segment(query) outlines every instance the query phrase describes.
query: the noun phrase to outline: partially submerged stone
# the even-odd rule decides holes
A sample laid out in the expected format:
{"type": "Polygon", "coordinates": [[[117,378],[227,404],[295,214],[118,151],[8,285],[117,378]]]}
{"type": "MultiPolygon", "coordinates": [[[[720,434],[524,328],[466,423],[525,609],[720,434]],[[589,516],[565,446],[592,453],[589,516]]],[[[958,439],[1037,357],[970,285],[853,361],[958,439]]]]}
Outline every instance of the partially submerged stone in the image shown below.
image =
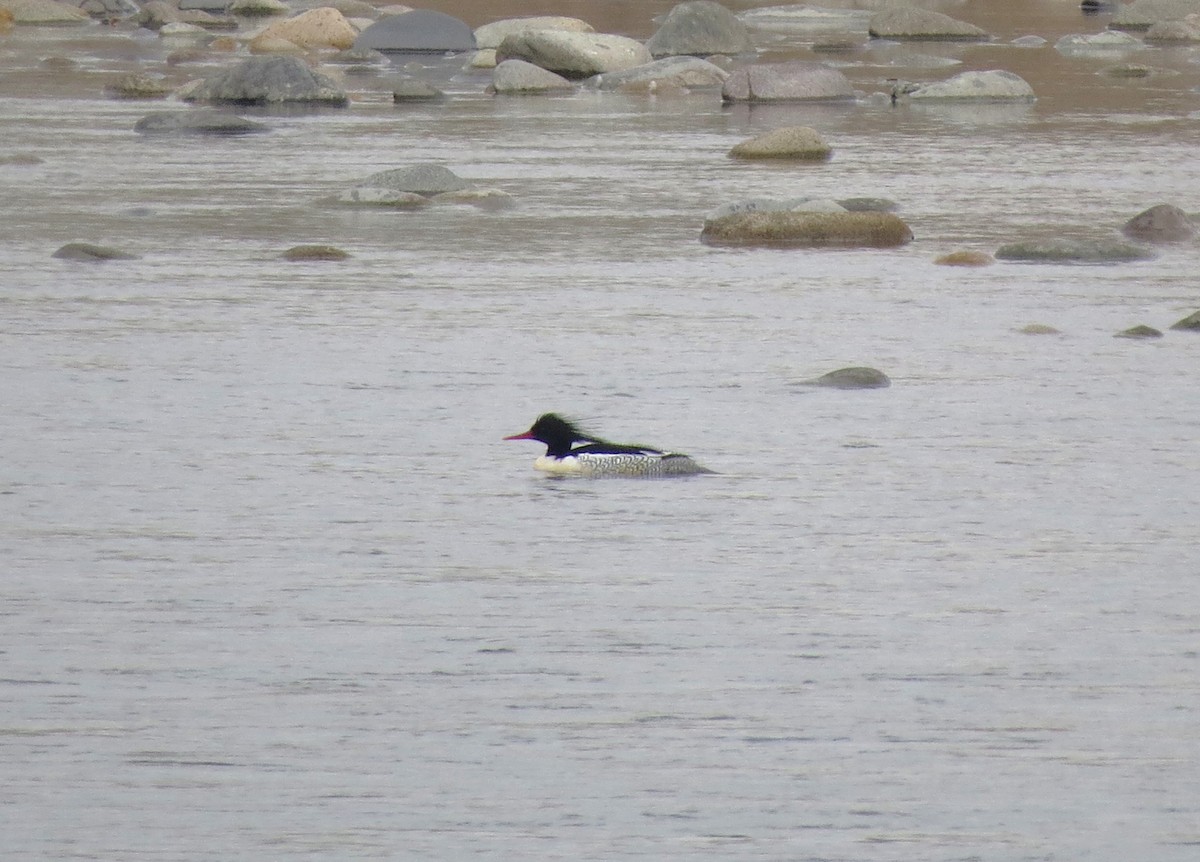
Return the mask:
{"type": "Polygon", "coordinates": [[[1149,242],[1161,242],[1165,243],[1186,241],[1196,236],[1196,227],[1187,214],[1180,208],[1167,204],[1160,204],[1146,210],[1126,222],[1121,229],[1123,234],[1133,239],[1149,242]]]}
{"type": "Polygon", "coordinates": [[[994,261],[993,257],[985,252],[970,250],[960,250],[939,256],[934,261],[935,265],[963,267],[979,267],[991,265],[994,261]]]}
{"type": "Polygon", "coordinates": [[[141,73],[132,73],[123,76],[115,82],[107,87],[106,91],[114,97],[122,99],[162,99],[169,95],[174,88],[165,78],[141,73]]]}
{"type": "Polygon", "coordinates": [[[1200,12],[1200,4],[1195,0],[1134,0],[1130,3],[1122,4],[1117,7],[1110,25],[1113,29],[1130,30],[1145,30],[1159,22],[1178,20],[1185,18],[1190,14],[1200,12]]]}
{"type": "Polygon", "coordinates": [[[845,390],[871,389],[890,388],[891,382],[887,375],[878,369],[862,366],[853,366],[835,370],[809,380],[799,381],[797,385],[813,386],[845,390]]]}
{"type": "Polygon", "coordinates": [[[427,196],[472,188],[473,184],[441,165],[430,163],[425,163],[375,173],[358,183],[358,187],[370,187],[396,190],[427,196]]]}
{"type": "Polygon", "coordinates": [[[505,37],[496,50],[497,63],[510,59],[523,60],[570,79],[579,79],[632,68],[650,62],[653,58],[641,42],[619,35],[574,32],[551,30],[520,31],[505,37]]]}
{"type": "Polygon", "coordinates": [[[869,31],[871,37],[904,40],[971,41],[980,41],[990,38],[988,33],[975,25],[955,19],[942,13],[909,6],[896,6],[883,9],[870,18],[869,31]]]}
{"type": "Polygon", "coordinates": [[[1142,324],[1115,333],[1114,337],[1134,339],[1152,339],[1161,338],[1164,334],[1159,330],[1150,326],[1142,324]]]}
{"type": "Polygon", "coordinates": [[[965,72],[943,81],[921,86],[908,96],[915,101],[930,100],[975,101],[1031,101],[1036,98],[1032,88],[1023,78],[1004,70],[965,72]]]}
{"type": "Polygon", "coordinates": [[[755,210],[730,214],[705,221],[700,240],[711,245],[730,245],[796,247],[894,247],[906,244],[912,239],[911,228],[895,214],[871,212],[811,212],[755,210]]]}
{"type": "Polygon", "coordinates": [[[1055,50],[1066,56],[1134,50],[1142,48],[1142,43],[1136,38],[1127,33],[1110,30],[1096,34],[1074,34],[1061,37],[1055,44],[1055,50]]]}
{"type": "Polygon", "coordinates": [[[855,91],[849,80],[840,71],[821,63],[794,61],[782,63],[752,65],[735,71],[726,80],[722,90],[723,100],[729,102],[796,102],[819,101],[854,101],[855,91]]]}
{"type": "Polygon", "coordinates": [[[689,55],[702,57],[717,54],[737,55],[751,52],[754,47],[744,24],[727,8],[711,0],[692,0],[677,5],[669,11],[659,28],[645,44],[653,57],[689,55]]]}
{"type": "Polygon", "coordinates": [[[351,254],[333,245],[310,244],[295,246],[286,250],[282,256],[284,260],[305,262],[310,261],[341,261],[349,258],[351,254]]]}
{"type": "Polygon", "coordinates": [[[299,58],[288,56],[257,56],[246,60],[232,68],[206,79],[186,96],[189,100],[257,104],[300,103],[344,106],[349,102],[346,93],[328,76],[313,71],[299,58]]]}
{"type": "Polygon", "coordinates": [[[404,78],[395,82],[393,86],[393,102],[398,103],[417,103],[434,102],[443,100],[447,97],[444,92],[426,81],[415,78],[404,78]]]}
{"type": "Polygon", "coordinates": [[[1018,330],[1021,334],[1034,335],[1058,335],[1062,332],[1054,327],[1046,324],[1036,323],[1030,323],[1018,330]]]}
{"type": "Polygon", "coordinates": [[[774,160],[813,161],[826,161],[832,156],[832,148],[824,141],[816,130],[803,126],[791,126],[775,129],[735,145],[729,152],[730,157],[751,160],[761,159],[774,160]]]}
{"type": "Polygon", "coordinates": [[[664,58],[623,70],[596,75],[586,80],[583,85],[603,90],[629,89],[643,87],[676,87],[690,89],[720,88],[729,75],[726,71],[712,62],[694,57],[674,56],[664,58]]]}
{"type": "Polygon", "coordinates": [[[197,109],[176,111],[159,112],[145,116],[138,120],[133,130],[139,134],[156,135],[181,134],[235,136],[268,131],[268,126],[227,112],[213,109],[197,109]]]}
{"type": "Polygon", "coordinates": [[[1058,238],[1023,240],[999,247],[995,255],[997,259],[1010,261],[1054,263],[1113,263],[1145,260],[1153,257],[1153,252],[1144,247],[1116,240],[1085,240],[1058,238]]]}
{"type": "Polygon", "coordinates": [[[1169,328],[1173,330],[1190,331],[1200,332],[1200,311],[1197,311],[1178,321],[1169,328]]]}
{"type": "Polygon", "coordinates": [[[52,257],[65,260],[94,262],[118,260],[132,260],[139,259],[139,256],[116,248],[86,243],[74,242],[62,246],[53,253],[52,257]]]}
{"type": "Polygon", "coordinates": [[[491,92],[500,95],[529,95],[571,92],[575,90],[575,84],[563,77],[539,66],[521,60],[509,59],[498,64],[493,71],[491,92]]]}

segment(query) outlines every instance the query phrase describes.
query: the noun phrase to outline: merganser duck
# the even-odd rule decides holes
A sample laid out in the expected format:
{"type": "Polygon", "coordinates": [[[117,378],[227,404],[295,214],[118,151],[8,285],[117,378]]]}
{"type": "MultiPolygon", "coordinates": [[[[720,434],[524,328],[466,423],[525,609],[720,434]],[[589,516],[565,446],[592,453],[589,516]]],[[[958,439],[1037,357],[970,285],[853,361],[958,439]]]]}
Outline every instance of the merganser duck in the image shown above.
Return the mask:
{"type": "Polygon", "coordinates": [[[558,476],[606,477],[611,476],[654,478],[714,473],[688,456],[637,444],[618,444],[585,434],[572,423],[552,412],[539,417],[527,432],[502,438],[506,440],[535,440],[547,445],[547,453],[535,460],[534,469],[558,476]],[[573,446],[577,441],[586,445],[573,446]]]}

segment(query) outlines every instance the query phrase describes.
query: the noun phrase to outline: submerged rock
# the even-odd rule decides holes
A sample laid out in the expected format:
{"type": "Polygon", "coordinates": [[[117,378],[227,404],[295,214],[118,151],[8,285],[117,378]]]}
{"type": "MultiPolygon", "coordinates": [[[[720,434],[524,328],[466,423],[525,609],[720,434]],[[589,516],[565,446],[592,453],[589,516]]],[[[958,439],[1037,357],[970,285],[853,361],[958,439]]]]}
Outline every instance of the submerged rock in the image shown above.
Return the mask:
{"type": "Polygon", "coordinates": [[[908,40],[979,41],[990,38],[987,32],[976,26],[941,13],[909,6],[888,7],[872,16],[869,23],[869,33],[871,37],[908,40]]]}
{"type": "Polygon", "coordinates": [[[521,60],[509,59],[498,64],[493,71],[490,91],[500,95],[529,95],[570,92],[575,91],[575,84],[563,77],[539,66],[521,60]]]}
{"type": "Polygon", "coordinates": [[[795,61],[783,63],[753,65],[733,72],[726,80],[721,93],[725,102],[850,101],[855,99],[854,88],[844,74],[829,66],[819,63],[795,61]]]}
{"type": "Polygon", "coordinates": [[[828,161],[832,154],[832,149],[813,128],[802,126],[789,126],[775,129],[735,145],[729,152],[730,157],[749,160],[760,159],[806,161],[828,161]]]}
{"type": "Polygon", "coordinates": [[[921,86],[910,94],[909,98],[916,100],[995,101],[1031,101],[1035,99],[1034,91],[1024,79],[1010,72],[1002,70],[964,72],[944,81],[921,86]]]}
{"type": "Polygon", "coordinates": [[[969,250],[960,250],[940,256],[934,260],[935,265],[966,267],[979,267],[991,265],[995,261],[992,256],[984,252],[969,250]]]}
{"type": "Polygon", "coordinates": [[[446,98],[445,93],[426,81],[415,78],[405,78],[395,82],[393,88],[393,102],[398,103],[423,102],[433,102],[442,100],[446,98]]]}
{"type": "Polygon", "coordinates": [[[59,259],[78,261],[96,261],[129,260],[139,259],[139,256],[119,249],[87,243],[74,242],[64,245],[54,252],[52,257],[59,259]]]}
{"type": "Polygon", "coordinates": [[[585,81],[583,85],[602,90],[669,87],[693,89],[716,88],[721,86],[729,75],[726,71],[712,62],[694,57],[675,56],[665,58],[619,71],[593,76],[585,81]]]}
{"type": "Polygon", "coordinates": [[[672,8],[659,28],[645,44],[653,57],[689,55],[702,57],[717,54],[738,55],[752,51],[754,47],[745,26],[730,10],[711,0],[690,0],[672,8]]]}
{"type": "Polygon", "coordinates": [[[1082,240],[1058,238],[1027,240],[1007,244],[998,249],[995,255],[997,259],[1010,261],[1056,263],[1112,263],[1145,260],[1154,256],[1148,248],[1116,240],[1082,240]]]}
{"type": "Polygon", "coordinates": [[[1178,321],[1169,328],[1173,330],[1190,331],[1200,332],[1200,311],[1197,311],[1178,321]]]}
{"type": "Polygon", "coordinates": [[[1181,20],[1191,14],[1200,12],[1200,3],[1195,0],[1134,0],[1134,2],[1118,6],[1110,25],[1113,29],[1132,30],[1145,30],[1159,22],[1181,20]]]}
{"type": "Polygon", "coordinates": [[[1046,324],[1032,323],[1021,328],[1018,332],[1029,335],[1060,335],[1061,331],[1054,327],[1046,324]]]}
{"type": "Polygon", "coordinates": [[[1164,335],[1159,329],[1142,324],[1115,333],[1114,337],[1134,339],[1153,339],[1160,338],[1164,335]]]}
{"type": "Polygon", "coordinates": [[[357,186],[389,189],[418,194],[428,197],[440,193],[456,191],[472,188],[473,184],[441,165],[430,163],[425,163],[384,171],[372,175],[361,181],[357,186]]]}
{"type": "Polygon", "coordinates": [[[796,247],[893,247],[903,245],[912,240],[911,228],[895,214],[871,212],[819,212],[751,210],[711,218],[704,223],[700,241],[713,245],[730,245],[796,247]]]}
{"type": "Polygon", "coordinates": [[[299,58],[288,56],[261,56],[248,59],[236,66],[206,79],[184,97],[190,100],[202,101],[261,104],[268,103],[304,103],[343,106],[349,102],[346,93],[328,76],[313,71],[299,58]]]}
{"type": "Polygon", "coordinates": [[[1168,204],[1161,204],[1145,210],[1122,225],[1122,233],[1131,238],[1142,241],[1167,243],[1184,241],[1193,238],[1196,234],[1196,227],[1187,214],[1179,208],[1168,204]]]}
{"type": "Polygon", "coordinates": [[[1200,333],[1200,311],[1195,311],[1181,320],[1171,324],[1171,329],[1180,329],[1189,333],[1200,333]]]}
{"type": "Polygon", "coordinates": [[[134,132],[151,135],[184,134],[211,135],[241,135],[269,131],[269,126],[243,118],[231,113],[214,109],[189,110],[162,112],[147,115],[138,120],[134,127],[134,132]]]}
{"type": "Polygon", "coordinates": [[[159,99],[164,98],[170,94],[174,88],[164,78],[140,73],[131,73],[120,78],[113,84],[106,87],[106,91],[116,98],[127,99],[159,99]]]}
{"type": "Polygon", "coordinates": [[[814,386],[846,390],[887,388],[891,385],[891,381],[886,374],[876,368],[861,366],[856,366],[838,369],[809,380],[799,381],[797,385],[814,386]]]}
{"type": "Polygon", "coordinates": [[[337,247],[329,245],[299,245],[288,249],[282,254],[282,258],[289,261],[338,261],[350,258],[349,253],[337,247]]]}
{"type": "Polygon", "coordinates": [[[1140,41],[1126,32],[1106,31],[1098,34],[1084,35],[1074,34],[1061,37],[1055,44],[1055,51],[1067,56],[1139,49],[1143,47],[1140,41]]]}

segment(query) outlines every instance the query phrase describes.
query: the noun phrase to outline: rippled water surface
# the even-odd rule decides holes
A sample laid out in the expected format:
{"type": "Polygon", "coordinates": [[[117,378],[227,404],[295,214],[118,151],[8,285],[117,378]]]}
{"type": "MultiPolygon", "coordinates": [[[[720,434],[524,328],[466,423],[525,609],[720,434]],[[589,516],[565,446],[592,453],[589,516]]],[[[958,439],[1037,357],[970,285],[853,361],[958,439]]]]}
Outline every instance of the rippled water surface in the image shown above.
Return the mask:
{"type": "MultiPolygon", "coordinates": [[[[6,859],[386,859],[1141,860],[1192,862],[1200,851],[1200,604],[1196,547],[1200,337],[1167,327],[1200,307],[1196,244],[1165,247],[1153,261],[1115,266],[934,266],[937,255],[1031,236],[1102,235],[1156,202],[1200,211],[1196,55],[1183,47],[1122,57],[1176,73],[1133,81],[1096,74],[1116,60],[1008,47],[1012,37],[1098,31],[1070,2],[960,5],[958,12],[997,33],[995,44],[911,49],[1024,75],[1040,94],[1034,106],[723,108],[714,94],[495,99],[456,62],[430,70],[453,96],[440,107],[394,107],[387,76],[347,80],[355,99],[348,110],[261,116],[269,135],[202,141],[138,137],[132,124],[159,105],[104,99],[103,84],[138,66],[161,69],[164,50],[153,33],[17,29],[0,40],[0,157],[0,177],[6,216],[0,222],[1,550],[0,815],[6,859]],[[705,212],[732,200],[805,195],[894,198],[918,238],[899,251],[714,250],[697,241],[705,212]],[[498,441],[552,408],[587,419],[598,433],[686,450],[720,475],[666,482],[544,480],[530,469],[538,447],[498,441]],[[378,170],[433,160],[516,199],[508,211],[449,205],[411,213],[333,210],[318,201],[378,170]],[[828,165],[733,164],[726,151],[746,137],[786,123],[815,126],[836,149],[828,165]],[[892,388],[858,393],[797,387],[796,381],[860,363],[887,371],[892,388]],[[92,266],[50,258],[70,240],[119,245],[142,258],[92,266]],[[284,263],[285,248],[331,242],[353,255],[340,263],[284,263]],[[1140,322],[1166,331],[1152,342],[1112,337],[1140,322]],[[1030,322],[1057,326],[1062,335],[1020,334],[1030,322]]],[[[605,4],[597,26],[644,38],[670,4],[605,4]]],[[[846,71],[863,91],[948,75],[857,60],[846,71]]],[[[471,21],[544,9],[515,3],[437,5],[471,21]]],[[[181,81],[228,61],[216,57],[178,73],[181,81]]]]}

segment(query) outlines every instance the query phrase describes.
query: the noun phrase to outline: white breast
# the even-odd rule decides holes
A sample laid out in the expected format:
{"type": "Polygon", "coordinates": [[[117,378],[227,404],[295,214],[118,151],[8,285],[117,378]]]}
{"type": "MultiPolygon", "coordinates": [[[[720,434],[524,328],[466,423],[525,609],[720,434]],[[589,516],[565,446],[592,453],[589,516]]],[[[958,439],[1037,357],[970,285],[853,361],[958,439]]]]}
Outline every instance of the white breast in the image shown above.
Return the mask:
{"type": "Polygon", "coordinates": [[[652,478],[669,476],[692,475],[711,472],[686,456],[677,454],[585,453],[558,458],[543,455],[534,462],[535,469],[557,476],[608,477],[639,477],[652,478]]]}

